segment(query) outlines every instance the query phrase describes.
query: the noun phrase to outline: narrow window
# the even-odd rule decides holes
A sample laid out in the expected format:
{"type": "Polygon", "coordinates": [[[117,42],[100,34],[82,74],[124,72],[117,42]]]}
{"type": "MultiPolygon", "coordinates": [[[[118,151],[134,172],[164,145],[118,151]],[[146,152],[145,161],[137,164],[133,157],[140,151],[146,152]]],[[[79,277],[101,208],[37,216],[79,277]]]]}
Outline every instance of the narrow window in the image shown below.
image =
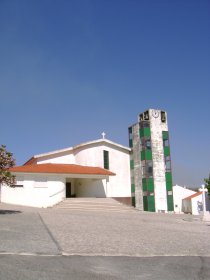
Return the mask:
{"type": "Polygon", "coordinates": [[[166,121],[166,113],[163,111],[161,111],[161,120],[164,124],[166,121]]]}
{"type": "Polygon", "coordinates": [[[145,144],[146,144],[146,148],[147,150],[151,150],[151,140],[150,139],[146,139],[145,144]]]}
{"type": "Polygon", "coordinates": [[[146,173],[147,177],[153,177],[153,162],[151,161],[147,161],[146,164],[146,173]]]}
{"type": "Polygon", "coordinates": [[[129,127],[129,147],[132,148],[133,146],[133,138],[132,131],[132,127],[129,127]]]}
{"type": "Polygon", "coordinates": [[[109,169],[109,152],[105,150],[103,151],[104,163],[104,167],[105,169],[109,169]]]}
{"type": "Polygon", "coordinates": [[[167,139],[163,139],[163,143],[164,147],[169,147],[169,140],[167,139]]]}
{"type": "Polygon", "coordinates": [[[144,114],[144,120],[149,120],[149,111],[145,111],[144,114]]]}

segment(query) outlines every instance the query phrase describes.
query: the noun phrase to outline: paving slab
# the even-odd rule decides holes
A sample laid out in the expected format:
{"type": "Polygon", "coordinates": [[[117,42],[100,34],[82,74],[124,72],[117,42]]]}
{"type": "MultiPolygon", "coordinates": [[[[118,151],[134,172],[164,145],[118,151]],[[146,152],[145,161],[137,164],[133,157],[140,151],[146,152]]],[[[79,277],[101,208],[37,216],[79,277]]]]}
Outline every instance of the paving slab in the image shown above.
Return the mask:
{"type": "Polygon", "coordinates": [[[37,211],[31,212],[24,212],[20,210],[16,210],[12,209],[14,207],[4,207],[4,209],[0,208],[0,254],[5,254],[3,253],[9,254],[60,254],[60,251],[55,240],[53,240],[53,237],[49,231],[44,224],[41,217],[37,211]]]}
{"type": "Polygon", "coordinates": [[[134,210],[114,212],[108,210],[100,211],[84,210],[58,209],[54,208],[46,209],[1,205],[0,220],[0,253],[25,253],[53,255],[52,254],[94,256],[170,256],[210,256],[210,222],[205,222],[198,216],[187,215],[161,214],[138,211],[134,210]]]}
{"type": "Polygon", "coordinates": [[[7,280],[14,280],[18,279],[25,280],[58,280],[67,280],[71,279],[78,280],[127,280],[129,279],[136,280],[196,280],[200,279],[205,280],[210,280],[210,258],[204,257],[150,257],[146,258],[124,257],[95,257],[73,256],[66,257],[62,256],[56,257],[48,256],[44,257],[40,256],[18,256],[14,255],[10,256],[5,255],[0,257],[0,279],[7,280]]]}
{"type": "Polygon", "coordinates": [[[46,211],[41,213],[43,220],[59,244],[63,253],[67,255],[79,255],[124,256],[210,256],[210,224],[202,222],[199,218],[186,215],[164,214],[149,213],[136,211],[122,212],[112,212],[82,211],[54,210],[53,208],[51,212],[46,211]]]}

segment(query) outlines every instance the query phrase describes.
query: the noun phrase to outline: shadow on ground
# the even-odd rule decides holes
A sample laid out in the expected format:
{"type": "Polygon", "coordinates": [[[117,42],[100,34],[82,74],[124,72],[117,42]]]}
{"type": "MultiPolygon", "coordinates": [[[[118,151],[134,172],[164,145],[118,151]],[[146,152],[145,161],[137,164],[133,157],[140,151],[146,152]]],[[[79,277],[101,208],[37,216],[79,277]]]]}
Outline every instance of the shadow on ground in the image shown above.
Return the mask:
{"type": "Polygon", "coordinates": [[[23,213],[21,211],[11,210],[0,210],[0,215],[12,214],[16,214],[23,213]]]}

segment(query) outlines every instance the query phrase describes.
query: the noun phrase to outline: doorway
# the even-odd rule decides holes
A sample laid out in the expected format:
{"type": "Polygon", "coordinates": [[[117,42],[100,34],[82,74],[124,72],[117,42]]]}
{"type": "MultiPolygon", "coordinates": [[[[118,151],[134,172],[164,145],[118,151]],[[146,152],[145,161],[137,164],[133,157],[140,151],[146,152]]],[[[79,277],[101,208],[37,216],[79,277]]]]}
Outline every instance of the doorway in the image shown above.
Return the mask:
{"type": "Polygon", "coordinates": [[[71,190],[71,182],[67,182],[66,185],[66,198],[68,198],[72,197],[71,190]]]}

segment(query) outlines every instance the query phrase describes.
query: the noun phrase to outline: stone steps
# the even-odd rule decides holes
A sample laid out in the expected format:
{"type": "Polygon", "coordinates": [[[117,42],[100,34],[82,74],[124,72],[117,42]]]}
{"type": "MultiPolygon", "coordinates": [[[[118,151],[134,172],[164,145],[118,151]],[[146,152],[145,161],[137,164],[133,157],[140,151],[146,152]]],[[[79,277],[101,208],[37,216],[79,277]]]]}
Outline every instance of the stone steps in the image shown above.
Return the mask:
{"type": "Polygon", "coordinates": [[[122,204],[115,200],[111,198],[68,198],[63,201],[55,206],[54,208],[59,209],[64,209],[86,211],[95,211],[114,212],[121,212],[134,211],[133,207],[122,204]]]}

